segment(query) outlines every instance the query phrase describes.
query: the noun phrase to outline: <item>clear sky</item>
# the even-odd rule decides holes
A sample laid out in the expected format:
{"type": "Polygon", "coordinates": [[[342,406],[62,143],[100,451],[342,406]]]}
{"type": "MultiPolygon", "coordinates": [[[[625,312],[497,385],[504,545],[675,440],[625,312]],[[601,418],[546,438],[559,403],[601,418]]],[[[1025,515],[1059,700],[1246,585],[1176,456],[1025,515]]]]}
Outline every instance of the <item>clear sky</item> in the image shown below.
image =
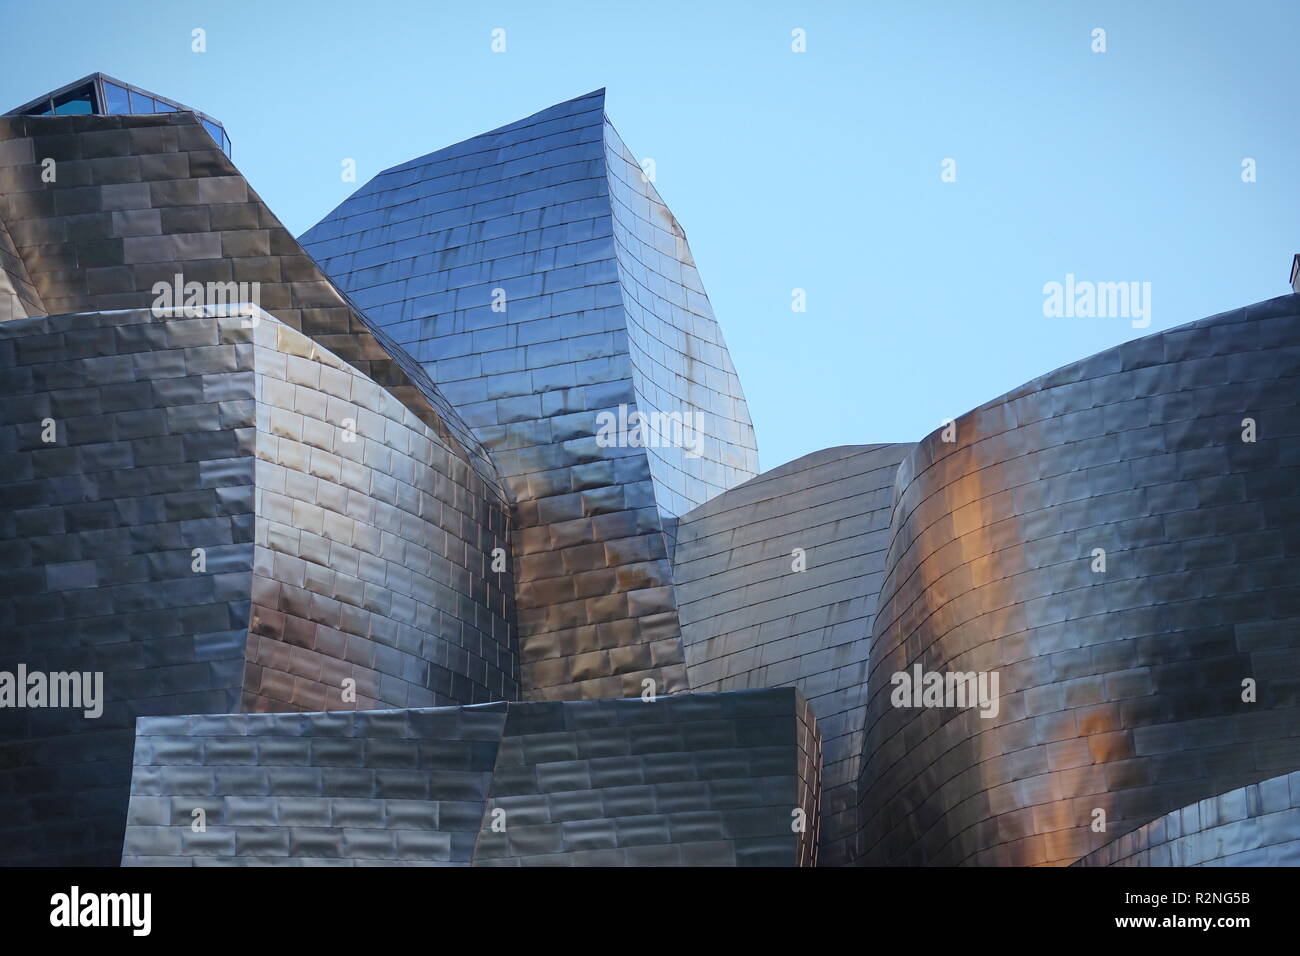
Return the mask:
{"type": "Polygon", "coordinates": [[[764,469],[831,445],[917,439],[952,417],[1051,369],[1131,338],[1288,292],[1289,258],[1300,249],[1300,57],[1300,5],[1293,0],[1219,2],[917,2],[570,3],[372,2],[34,3],[0,0],[0,111],[98,69],[203,110],[227,124],[236,164],[293,233],[300,234],[356,188],[340,180],[341,160],[355,158],[359,184],[386,168],[602,86],[608,89],[607,112],[632,151],[655,160],[658,188],[685,228],[747,394],[764,469]],[[1044,317],[1044,286],[1069,274],[1085,282],[1150,282],[1151,327],[1136,330],[1128,318],[1044,317]],[[191,29],[206,30],[207,53],[191,52],[191,29]],[[791,311],[794,288],[806,289],[807,312],[791,311]],[[790,50],[794,29],[806,30],[806,53],[790,50]],[[505,53],[490,50],[494,28],[506,30],[505,53]],[[1241,181],[1245,158],[1255,159],[1256,182],[1241,181]],[[943,160],[955,159],[956,181],[942,182],[943,160]],[[1106,52],[1093,52],[1095,28],[1105,29],[1106,52]]]}

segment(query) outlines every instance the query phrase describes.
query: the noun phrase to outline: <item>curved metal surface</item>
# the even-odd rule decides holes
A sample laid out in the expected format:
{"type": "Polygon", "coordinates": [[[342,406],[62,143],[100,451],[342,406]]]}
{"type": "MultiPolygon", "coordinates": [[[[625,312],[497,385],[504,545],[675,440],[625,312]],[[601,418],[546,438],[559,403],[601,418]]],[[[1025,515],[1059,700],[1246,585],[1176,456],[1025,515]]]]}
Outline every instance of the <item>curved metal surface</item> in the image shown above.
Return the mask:
{"type": "Polygon", "coordinates": [[[498,479],[487,456],[449,403],[419,365],[397,349],[331,284],[218,148],[193,113],[181,112],[149,115],[0,116],[0,213],[45,312],[58,313],[153,307],[156,282],[171,284],[179,273],[184,282],[256,284],[261,307],[291,327],[303,331],[391,392],[472,464],[491,487],[498,479]],[[58,162],[55,181],[44,182],[38,156],[58,162]]]}
{"type": "Polygon", "coordinates": [[[1077,862],[1076,866],[1196,867],[1207,866],[1300,866],[1300,772],[1292,772],[1206,799],[1171,812],[1099,848],[1077,862]]]}
{"type": "Polygon", "coordinates": [[[844,446],[820,451],[778,467],[726,492],[686,514],[680,521],[674,566],[689,676],[695,691],[733,690],[756,687],[795,686],[807,699],[823,736],[824,757],[820,860],[823,865],[839,865],[850,860],[850,837],[857,831],[857,786],[863,750],[868,651],[878,589],[883,580],[896,467],[912,445],[844,446]]]}
{"type": "Polygon", "coordinates": [[[889,552],[871,646],[866,754],[862,778],[862,861],[891,864],[1066,864],[1171,809],[1300,766],[1300,633],[1293,624],[1300,607],[1297,375],[1300,370],[1300,296],[1285,296],[1130,342],[1042,377],[957,419],[952,443],[939,431],[923,440],[900,465],[889,552]],[[997,715],[985,718],[974,708],[893,706],[891,679],[920,665],[924,673],[997,673],[1002,687],[997,715]],[[1107,832],[1091,828],[1097,810],[1105,813],[1107,832]],[[1244,441],[1246,418],[1255,422],[1255,441],[1244,441]],[[1254,681],[1255,700],[1243,701],[1246,680],[1254,681]]]}

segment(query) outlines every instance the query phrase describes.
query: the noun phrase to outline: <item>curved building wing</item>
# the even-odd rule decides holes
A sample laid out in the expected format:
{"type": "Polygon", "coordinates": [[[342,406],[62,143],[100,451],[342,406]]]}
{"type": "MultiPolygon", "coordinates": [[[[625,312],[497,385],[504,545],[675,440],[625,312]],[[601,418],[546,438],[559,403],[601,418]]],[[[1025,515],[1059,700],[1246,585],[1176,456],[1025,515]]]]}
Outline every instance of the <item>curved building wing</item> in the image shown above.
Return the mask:
{"type": "Polygon", "coordinates": [[[896,470],[911,444],[839,447],[819,451],[766,472],[687,513],[681,520],[674,560],[678,603],[690,683],[695,692],[794,685],[807,700],[823,736],[820,862],[826,866],[848,862],[857,820],[857,786],[863,752],[867,667],[877,593],[883,580],[896,470]]]}
{"type": "Polygon", "coordinates": [[[1288,295],[1130,342],[1044,376],[955,420],[955,427],[928,435],[902,463],[871,650],[865,762],[861,780],[862,861],[889,864],[1068,864],[1117,836],[1174,809],[1300,766],[1299,538],[1300,296],[1288,295]],[[994,707],[912,706],[920,698],[898,693],[915,675],[998,677],[994,707]]]}

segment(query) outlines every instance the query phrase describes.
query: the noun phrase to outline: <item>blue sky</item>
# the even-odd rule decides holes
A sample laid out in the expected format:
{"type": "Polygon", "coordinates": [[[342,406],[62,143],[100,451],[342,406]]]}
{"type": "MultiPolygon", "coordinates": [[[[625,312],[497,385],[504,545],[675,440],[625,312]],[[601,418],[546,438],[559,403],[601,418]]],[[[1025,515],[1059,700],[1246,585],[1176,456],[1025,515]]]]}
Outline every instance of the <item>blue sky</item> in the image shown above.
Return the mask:
{"type": "Polygon", "coordinates": [[[318,220],[356,187],[339,180],[342,158],[357,159],[358,184],[386,168],[604,85],[609,115],[631,150],[655,160],[658,189],[683,224],[747,393],[764,469],[825,446],[916,439],[955,416],[1039,374],[1130,338],[1285,293],[1290,256],[1300,250],[1300,127],[1297,123],[1299,5],[1292,2],[1099,2],[611,3],[251,2],[18,4],[5,0],[0,110],[98,69],[204,110],[226,123],[239,169],[296,235],[318,220]],[[1082,280],[1151,282],[1151,326],[1135,330],[1127,318],[1045,318],[1043,286],[1069,273],[1082,280]],[[190,52],[194,27],[207,31],[207,53],[190,52]],[[490,51],[492,29],[506,29],[506,53],[490,51]],[[794,28],[806,30],[807,52],[790,51],[794,28]],[[807,312],[790,310],[794,288],[806,289],[807,312]],[[1242,183],[1242,159],[1256,161],[1257,182],[1242,183]],[[956,182],[941,182],[941,162],[956,160],[956,182]],[[1094,27],[1106,30],[1106,53],[1092,52],[1094,27]]]}

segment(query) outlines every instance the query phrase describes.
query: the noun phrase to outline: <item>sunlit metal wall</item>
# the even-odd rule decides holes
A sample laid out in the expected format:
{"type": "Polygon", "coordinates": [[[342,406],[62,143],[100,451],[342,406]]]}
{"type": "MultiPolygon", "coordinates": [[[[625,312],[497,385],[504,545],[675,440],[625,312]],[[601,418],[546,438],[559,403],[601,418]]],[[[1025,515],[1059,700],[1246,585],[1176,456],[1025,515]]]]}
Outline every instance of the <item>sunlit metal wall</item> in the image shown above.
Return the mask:
{"type": "Polygon", "coordinates": [[[524,696],[533,700],[638,696],[650,685],[660,695],[688,689],[668,552],[676,516],[753,473],[757,464],[748,410],[680,229],[631,162],[605,118],[602,90],[385,171],[365,185],[301,238],[327,274],[430,373],[490,451],[516,506],[515,554],[524,696]],[[636,415],[661,413],[635,434],[636,415]]]}
{"type": "Polygon", "coordinates": [[[1300,767],[1300,533],[1300,442],[1300,296],[1288,295],[1123,344],[1026,384],[927,437],[900,465],[899,490],[871,651],[866,752],[862,780],[862,860],[872,864],[1065,864],[1175,808],[1300,767]],[[1001,692],[996,716],[982,717],[978,708],[894,706],[892,678],[919,665],[924,672],[998,674],[1001,692]]]}

